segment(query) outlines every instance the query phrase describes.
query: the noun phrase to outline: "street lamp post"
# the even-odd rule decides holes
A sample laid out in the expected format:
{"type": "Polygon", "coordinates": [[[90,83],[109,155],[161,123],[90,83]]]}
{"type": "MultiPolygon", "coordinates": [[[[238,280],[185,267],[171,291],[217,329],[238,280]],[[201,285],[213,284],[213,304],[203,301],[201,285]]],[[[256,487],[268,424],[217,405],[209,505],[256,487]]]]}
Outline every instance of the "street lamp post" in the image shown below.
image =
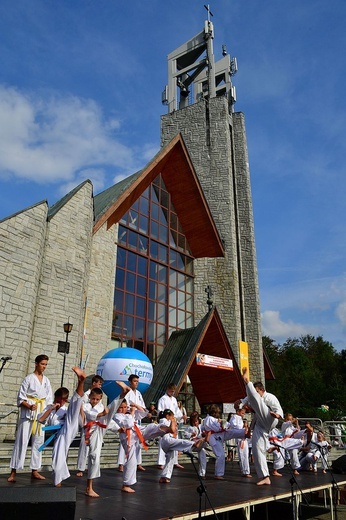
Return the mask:
{"type": "Polygon", "coordinates": [[[63,387],[64,374],[65,370],[66,356],[69,352],[69,348],[68,337],[69,333],[71,333],[73,326],[74,325],[69,322],[69,318],[68,317],[68,322],[63,325],[64,331],[66,334],[65,344],[62,349],[58,351],[62,352],[61,351],[63,352],[63,364],[61,382],[61,387],[63,387]]]}

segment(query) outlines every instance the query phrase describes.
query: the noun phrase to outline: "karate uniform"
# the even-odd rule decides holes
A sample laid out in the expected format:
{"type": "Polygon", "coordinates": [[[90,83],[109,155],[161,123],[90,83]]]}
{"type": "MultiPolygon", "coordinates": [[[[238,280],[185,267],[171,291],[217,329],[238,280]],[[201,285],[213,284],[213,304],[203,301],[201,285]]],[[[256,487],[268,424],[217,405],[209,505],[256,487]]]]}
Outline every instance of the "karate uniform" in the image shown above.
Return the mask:
{"type": "MultiPolygon", "coordinates": [[[[237,448],[241,473],[242,475],[246,475],[250,474],[249,453],[249,448],[248,439],[236,439],[237,448]]],[[[244,427],[243,419],[240,415],[234,414],[231,418],[229,422],[230,428],[240,429],[244,427]]]]}
{"type": "Polygon", "coordinates": [[[245,439],[245,428],[240,429],[230,428],[225,430],[217,418],[207,415],[203,422],[202,429],[207,432],[212,432],[209,438],[209,444],[211,447],[216,458],[215,463],[215,476],[219,477],[224,476],[225,470],[225,452],[224,445],[225,441],[232,439],[245,439]]]}
{"type": "MultiPolygon", "coordinates": [[[[126,395],[125,398],[129,408],[131,402],[136,404],[140,406],[145,409],[145,414],[136,409],[135,411],[134,418],[136,424],[139,425],[141,424],[141,420],[148,414],[144,400],[140,391],[131,389],[126,395]]],[[[124,465],[126,457],[124,449],[120,442],[118,453],[118,465],[124,465]]],[[[138,445],[136,449],[137,464],[140,465],[142,464],[142,456],[141,445],[138,445]]]]}
{"type": "MultiPolygon", "coordinates": [[[[169,409],[173,412],[177,422],[177,425],[183,415],[178,405],[177,400],[174,396],[170,397],[166,392],[159,400],[157,405],[157,409],[158,413],[165,410],[165,409],[169,409]]],[[[158,454],[157,465],[165,465],[166,461],[166,455],[161,445],[162,440],[160,439],[158,450],[158,454]]],[[[174,454],[174,464],[177,464],[178,460],[178,450],[174,454]]]]}
{"type": "MultiPolygon", "coordinates": [[[[85,431],[82,426],[81,433],[81,438],[78,453],[77,463],[77,467],[78,471],[84,472],[85,471],[88,458],[89,454],[89,445],[85,441],[85,431]]],[[[82,399],[83,399],[83,406],[84,411],[88,406],[88,409],[92,407],[89,403],[89,397],[91,390],[90,388],[84,395],[82,399]]],[[[104,406],[101,401],[93,408],[97,413],[96,415],[104,410],[104,406]]]]}
{"type": "Polygon", "coordinates": [[[276,428],[275,428],[269,432],[267,447],[267,449],[275,447],[278,448],[273,451],[273,467],[275,470],[279,470],[283,468],[286,460],[291,460],[291,464],[293,469],[298,469],[300,466],[298,455],[298,450],[302,448],[303,444],[303,440],[298,438],[291,437],[286,435],[285,436],[276,428]],[[292,457],[292,453],[296,453],[296,461],[292,457]]]}
{"type": "Polygon", "coordinates": [[[251,381],[246,385],[247,399],[251,408],[254,410],[255,414],[253,423],[254,425],[252,439],[252,448],[257,476],[261,479],[269,476],[269,472],[266,454],[269,431],[276,427],[278,420],[271,415],[270,411],[277,413],[283,418],[283,411],[277,398],[272,394],[265,391],[262,397],[257,391],[251,381]]]}
{"type": "MultiPolygon", "coordinates": [[[[190,440],[198,438],[202,438],[202,434],[201,425],[197,426],[188,426],[184,429],[183,433],[183,437],[189,440],[190,440]]],[[[206,474],[207,459],[206,452],[204,448],[202,448],[198,453],[199,466],[198,473],[200,476],[204,477],[206,474]]]]}
{"type": "MultiPolygon", "coordinates": [[[[193,447],[195,443],[193,441],[176,438],[175,439],[174,435],[169,433],[164,435],[161,439],[161,447],[165,455],[165,462],[164,467],[161,473],[161,478],[171,479],[172,474],[175,462],[175,454],[178,451],[185,451],[192,452],[193,447]]],[[[162,419],[160,423],[168,426],[170,425],[170,421],[166,419],[162,419]]]]}
{"type": "Polygon", "coordinates": [[[67,458],[69,449],[72,442],[78,432],[80,410],[83,400],[83,398],[76,392],[75,392],[68,406],[64,405],[57,410],[52,411],[44,422],[47,425],[61,425],[61,429],[57,433],[53,447],[52,458],[53,481],[55,486],[71,476],[70,475],[67,464],[67,458]]]}
{"type": "MultiPolygon", "coordinates": [[[[97,409],[100,403],[92,408],[90,403],[85,404],[85,420],[86,424],[91,421],[96,423],[90,426],[88,434],[89,436],[88,471],[88,479],[94,479],[100,477],[100,461],[103,438],[107,430],[112,424],[114,412],[118,409],[123,399],[121,398],[117,398],[112,401],[108,408],[108,414],[102,417],[97,418],[98,413],[100,413],[97,409]],[[98,425],[97,422],[105,426],[103,427],[98,425]]],[[[84,437],[84,444],[85,442],[85,435],[84,437]]]]}
{"type": "Polygon", "coordinates": [[[17,405],[19,408],[19,421],[10,464],[10,469],[23,469],[25,457],[31,433],[32,439],[31,444],[32,448],[30,466],[30,470],[39,470],[42,464],[42,454],[38,450],[44,441],[44,433],[41,426],[37,421],[37,417],[44,409],[47,405],[51,405],[53,401],[53,396],[51,386],[48,378],[43,375],[42,384],[39,380],[36,375],[33,373],[25,377],[20,386],[17,398],[17,405]],[[33,411],[21,406],[22,401],[26,401],[30,404],[37,404],[37,409],[33,411]]]}

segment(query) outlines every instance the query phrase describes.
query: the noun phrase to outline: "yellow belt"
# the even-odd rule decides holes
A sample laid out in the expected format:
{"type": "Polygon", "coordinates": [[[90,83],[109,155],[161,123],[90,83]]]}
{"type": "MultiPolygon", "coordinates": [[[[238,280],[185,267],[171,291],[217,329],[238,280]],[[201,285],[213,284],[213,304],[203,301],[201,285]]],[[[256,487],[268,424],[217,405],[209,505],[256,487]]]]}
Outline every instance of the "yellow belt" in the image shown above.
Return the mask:
{"type": "Polygon", "coordinates": [[[42,424],[37,422],[37,414],[43,412],[45,402],[45,398],[38,398],[27,394],[27,398],[34,401],[37,406],[37,407],[32,427],[31,435],[41,435],[42,431],[42,424]]]}

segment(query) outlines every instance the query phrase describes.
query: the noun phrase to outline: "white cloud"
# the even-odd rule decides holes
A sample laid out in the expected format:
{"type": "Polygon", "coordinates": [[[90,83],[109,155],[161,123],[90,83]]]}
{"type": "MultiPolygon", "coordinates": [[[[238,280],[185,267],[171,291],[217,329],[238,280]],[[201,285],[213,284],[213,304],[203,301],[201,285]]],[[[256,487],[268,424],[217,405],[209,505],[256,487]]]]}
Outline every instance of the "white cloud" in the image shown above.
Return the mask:
{"type": "Polygon", "coordinates": [[[299,337],[303,335],[309,334],[313,334],[314,332],[311,327],[304,324],[295,323],[291,320],[284,322],[280,317],[279,311],[267,310],[261,314],[262,320],[262,334],[268,336],[276,340],[285,340],[290,337],[299,337]]]}
{"type": "Polygon", "coordinates": [[[26,94],[14,88],[0,86],[0,178],[7,178],[15,177],[43,183],[65,180],[76,184],[75,179],[80,177],[79,172],[86,169],[96,171],[109,167],[122,169],[131,167],[134,163],[133,150],[119,142],[114,133],[119,127],[120,123],[113,116],[109,121],[105,118],[99,106],[93,100],[86,100],[71,96],[64,97],[51,95],[45,99],[26,94]]]}

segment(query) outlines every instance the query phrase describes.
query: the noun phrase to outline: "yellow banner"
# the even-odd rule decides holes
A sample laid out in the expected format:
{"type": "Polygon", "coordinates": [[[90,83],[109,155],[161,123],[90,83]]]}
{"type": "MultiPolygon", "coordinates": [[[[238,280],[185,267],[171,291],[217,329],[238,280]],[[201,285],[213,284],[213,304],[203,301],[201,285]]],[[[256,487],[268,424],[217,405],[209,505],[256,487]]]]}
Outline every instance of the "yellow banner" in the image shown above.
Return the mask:
{"type": "Polygon", "coordinates": [[[240,372],[245,367],[247,368],[248,374],[248,379],[250,380],[249,366],[248,351],[248,343],[243,341],[239,341],[240,364],[240,372]]]}

